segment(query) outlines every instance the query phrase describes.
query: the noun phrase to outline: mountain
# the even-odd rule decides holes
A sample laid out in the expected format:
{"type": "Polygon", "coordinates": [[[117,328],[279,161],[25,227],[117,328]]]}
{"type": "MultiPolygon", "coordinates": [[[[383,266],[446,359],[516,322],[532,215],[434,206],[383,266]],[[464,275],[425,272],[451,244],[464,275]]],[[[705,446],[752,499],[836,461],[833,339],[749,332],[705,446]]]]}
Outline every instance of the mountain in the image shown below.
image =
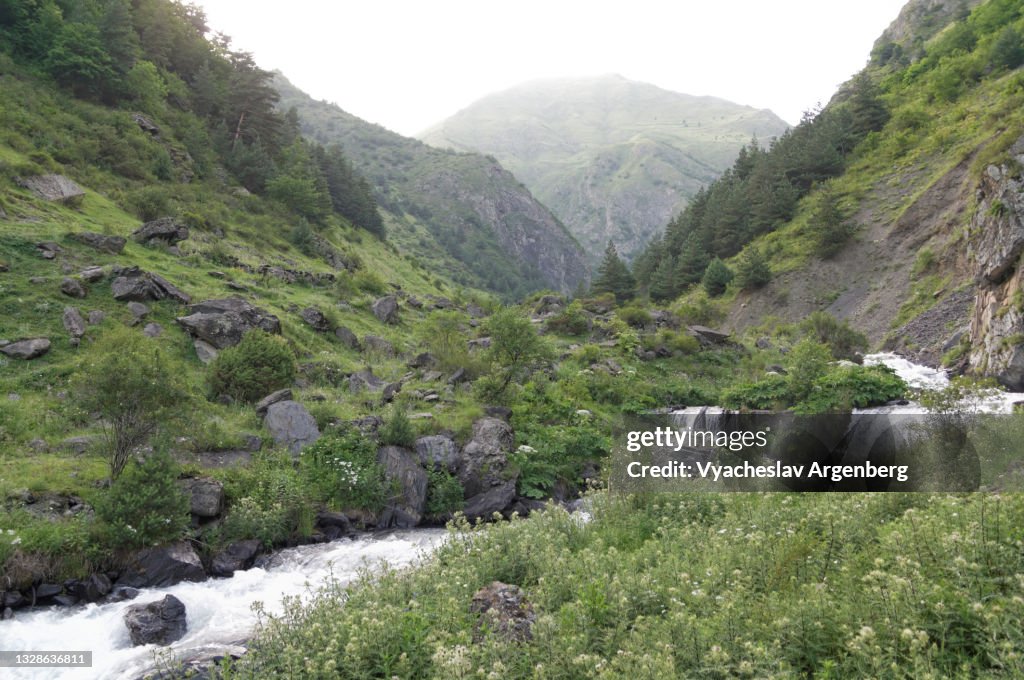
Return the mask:
{"type": "Polygon", "coordinates": [[[563,222],[584,247],[592,263],[597,261],[610,239],[629,260],[677,212],[698,189],[718,176],[733,160],[740,148],[755,136],[766,142],[786,129],[787,124],[771,112],[731,103],[722,99],[681,94],[613,75],[588,78],[543,80],[528,83],[483,98],[419,136],[434,147],[492,154],[522,180],[563,222]]]}
{"type": "Polygon", "coordinates": [[[333,104],[315,101],[278,73],[273,84],[281,96],[281,109],[296,108],[304,135],[325,144],[340,144],[357,169],[369,179],[380,207],[388,213],[388,238],[434,268],[445,271],[457,282],[514,296],[544,287],[569,293],[587,278],[587,268],[580,247],[555,216],[532,196],[509,171],[493,158],[474,153],[439,150],[348,114],[333,104]]]}

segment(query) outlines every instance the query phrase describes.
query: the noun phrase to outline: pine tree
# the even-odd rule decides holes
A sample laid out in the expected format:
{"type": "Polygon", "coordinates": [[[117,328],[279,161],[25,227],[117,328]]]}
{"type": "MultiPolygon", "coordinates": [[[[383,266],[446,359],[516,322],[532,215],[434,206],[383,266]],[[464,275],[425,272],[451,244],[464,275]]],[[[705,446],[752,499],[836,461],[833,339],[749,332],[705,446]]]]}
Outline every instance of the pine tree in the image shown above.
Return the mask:
{"type": "Polygon", "coordinates": [[[675,283],[675,279],[676,259],[670,255],[666,254],[661,261],[651,276],[649,290],[650,296],[652,299],[660,302],[674,298],[678,292],[675,283]]]}
{"type": "Polygon", "coordinates": [[[760,249],[753,247],[746,249],[739,259],[736,278],[738,285],[742,288],[759,288],[767,284],[771,279],[771,272],[766,259],[760,249]]]}
{"type": "Polygon", "coordinates": [[[627,267],[618,254],[614,244],[609,241],[602,261],[598,269],[596,278],[592,286],[592,293],[612,293],[619,303],[632,298],[635,293],[635,280],[627,267]]]}
{"type": "Polygon", "coordinates": [[[702,285],[710,297],[717,297],[724,293],[728,285],[734,277],[734,274],[722,260],[716,257],[709,264],[702,279],[702,285]]]}

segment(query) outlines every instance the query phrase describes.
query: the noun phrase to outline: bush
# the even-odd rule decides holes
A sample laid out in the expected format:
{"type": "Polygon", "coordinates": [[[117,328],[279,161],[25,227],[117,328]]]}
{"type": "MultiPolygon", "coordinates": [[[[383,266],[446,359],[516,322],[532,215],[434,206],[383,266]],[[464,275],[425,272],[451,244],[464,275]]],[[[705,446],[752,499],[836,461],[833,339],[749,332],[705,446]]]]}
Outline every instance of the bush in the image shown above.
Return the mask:
{"type": "Polygon", "coordinates": [[[237,346],[223,350],[210,365],[208,375],[209,386],[212,396],[227,395],[239,401],[249,403],[254,402],[274,391],[290,386],[295,379],[296,363],[293,354],[282,339],[259,329],[248,331],[237,346]]]}
{"type": "Polygon", "coordinates": [[[637,306],[627,306],[616,310],[616,316],[630,326],[636,328],[642,328],[652,323],[652,318],[647,309],[637,306]]]}
{"type": "Polygon", "coordinates": [[[381,508],[386,496],[383,468],[377,462],[377,446],[356,430],[335,431],[327,433],[316,442],[302,450],[301,462],[308,485],[318,491],[317,497],[344,509],[365,509],[374,512],[381,508]]]}
{"type": "Polygon", "coordinates": [[[109,458],[111,478],[117,480],[136,447],[141,446],[152,436],[173,423],[184,411],[190,397],[182,380],[184,369],[168,357],[154,341],[129,328],[115,326],[99,339],[71,385],[78,404],[85,412],[95,412],[101,414],[105,440],[105,450],[109,458]]]}
{"type": "Polygon", "coordinates": [[[166,189],[161,186],[148,186],[129,193],[127,198],[128,204],[138,217],[145,221],[150,221],[173,214],[175,210],[174,205],[166,189]]]}
{"type": "Polygon", "coordinates": [[[257,538],[268,548],[284,543],[295,534],[307,537],[312,532],[313,514],[309,490],[312,486],[308,477],[304,478],[297,469],[290,453],[271,451],[257,454],[249,467],[230,469],[225,480],[225,492],[229,502],[229,509],[224,521],[210,536],[210,543],[223,544],[242,539],[257,538]]]}
{"type": "Polygon", "coordinates": [[[366,293],[377,295],[381,295],[387,291],[387,284],[380,276],[373,272],[365,269],[361,269],[354,274],[352,278],[355,286],[360,290],[366,293]]]}
{"type": "Polygon", "coordinates": [[[426,513],[431,516],[440,517],[452,514],[462,508],[464,491],[457,477],[444,470],[429,470],[428,475],[428,481],[426,505],[426,513]]]}
{"type": "Polygon", "coordinates": [[[835,366],[820,378],[815,381],[813,390],[808,398],[796,405],[795,411],[803,413],[845,412],[853,408],[865,408],[881,405],[905,396],[907,387],[903,380],[898,377],[893,370],[883,366],[862,367],[835,366]]]}
{"type": "Polygon", "coordinates": [[[737,264],[736,280],[741,289],[754,289],[762,287],[771,281],[772,275],[767,260],[758,248],[750,247],[741,255],[737,264]]]}
{"type": "Polygon", "coordinates": [[[398,446],[406,448],[411,448],[415,446],[416,433],[404,409],[395,407],[390,418],[385,423],[379,432],[380,441],[383,446],[398,446]]]}
{"type": "Polygon", "coordinates": [[[586,333],[590,328],[589,320],[579,300],[575,300],[564,310],[547,321],[547,330],[560,335],[577,336],[586,333]]]}
{"type": "Polygon", "coordinates": [[[779,375],[770,375],[761,380],[751,383],[741,383],[726,389],[722,392],[721,401],[723,406],[731,409],[782,410],[793,402],[789,383],[785,376],[779,375]]]}
{"type": "Polygon", "coordinates": [[[701,281],[703,287],[707,294],[712,297],[716,297],[722,295],[734,277],[732,270],[728,267],[720,259],[716,257],[708,264],[701,281]]]}
{"type": "Polygon", "coordinates": [[[815,386],[815,382],[827,372],[832,356],[828,346],[806,337],[796,345],[788,357],[790,363],[787,377],[789,385],[795,400],[801,401],[809,396],[815,386]]]}
{"type": "Polygon", "coordinates": [[[494,380],[485,391],[490,393],[492,398],[499,399],[503,397],[510,384],[523,380],[536,365],[549,359],[552,353],[550,346],[537,333],[530,321],[526,318],[515,307],[507,307],[492,315],[485,323],[485,329],[491,338],[491,345],[486,353],[486,357],[492,368],[494,380]]]}
{"type": "Polygon", "coordinates": [[[190,522],[189,500],[177,484],[179,468],[168,453],[160,451],[151,455],[144,461],[131,464],[96,505],[97,516],[105,523],[110,543],[119,548],[139,548],[173,541],[183,536],[190,522]]]}
{"type": "Polygon", "coordinates": [[[809,337],[821,343],[828,345],[833,356],[838,359],[859,360],[861,354],[867,351],[869,344],[866,336],[850,327],[847,321],[839,321],[824,311],[815,311],[799,324],[799,330],[809,337]]]}

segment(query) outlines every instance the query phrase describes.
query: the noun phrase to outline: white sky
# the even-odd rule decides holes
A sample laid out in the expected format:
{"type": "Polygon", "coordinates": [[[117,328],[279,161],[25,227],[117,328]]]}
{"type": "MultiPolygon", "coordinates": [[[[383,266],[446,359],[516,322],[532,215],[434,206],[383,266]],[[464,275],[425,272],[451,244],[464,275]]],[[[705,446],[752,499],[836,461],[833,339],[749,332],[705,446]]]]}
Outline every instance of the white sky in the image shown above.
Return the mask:
{"type": "Polygon", "coordinates": [[[796,123],[805,109],[827,101],[838,85],[866,64],[873,42],[898,14],[905,0],[776,0],[622,0],[612,3],[601,0],[360,0],[196,0],[206,9],[211,29],[231,35],[235,48],[252,52],[262,68],[281,70],[292,82],[316,98],[334,102],[351,113],[411,137],[485,95],[536,78],[598,75],[612,73],[692,95],[712,95],[760,108],[769,108],[791,123],[796,123]]]}

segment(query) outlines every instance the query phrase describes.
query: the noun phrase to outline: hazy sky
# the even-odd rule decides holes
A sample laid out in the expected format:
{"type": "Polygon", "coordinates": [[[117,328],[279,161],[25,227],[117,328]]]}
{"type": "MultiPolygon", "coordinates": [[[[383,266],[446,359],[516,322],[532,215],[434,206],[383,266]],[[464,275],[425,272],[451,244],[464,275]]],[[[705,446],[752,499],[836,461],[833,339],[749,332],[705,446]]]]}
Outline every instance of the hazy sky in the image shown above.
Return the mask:
{"type": "Polygon", "coordinates": [[[282,70],[295,84],[317,98],[334,102],[349,112],[407,135],[414,135],[485,95],[535,78],[616,74],[684,93],[715,96],[773,111],[793,124],[814,104],[827,101],[838,85],[866,64],[873,42],[897,15],[905,0],[761,0],[622,0],[612,3],[595,0],[518,0],[511,2],[480,0],[364,0],[360,2],[317,0],[197,0],[206,9],[211,29],[231,35],[235,48],[251,51],[262,68],[282,70]]]}

